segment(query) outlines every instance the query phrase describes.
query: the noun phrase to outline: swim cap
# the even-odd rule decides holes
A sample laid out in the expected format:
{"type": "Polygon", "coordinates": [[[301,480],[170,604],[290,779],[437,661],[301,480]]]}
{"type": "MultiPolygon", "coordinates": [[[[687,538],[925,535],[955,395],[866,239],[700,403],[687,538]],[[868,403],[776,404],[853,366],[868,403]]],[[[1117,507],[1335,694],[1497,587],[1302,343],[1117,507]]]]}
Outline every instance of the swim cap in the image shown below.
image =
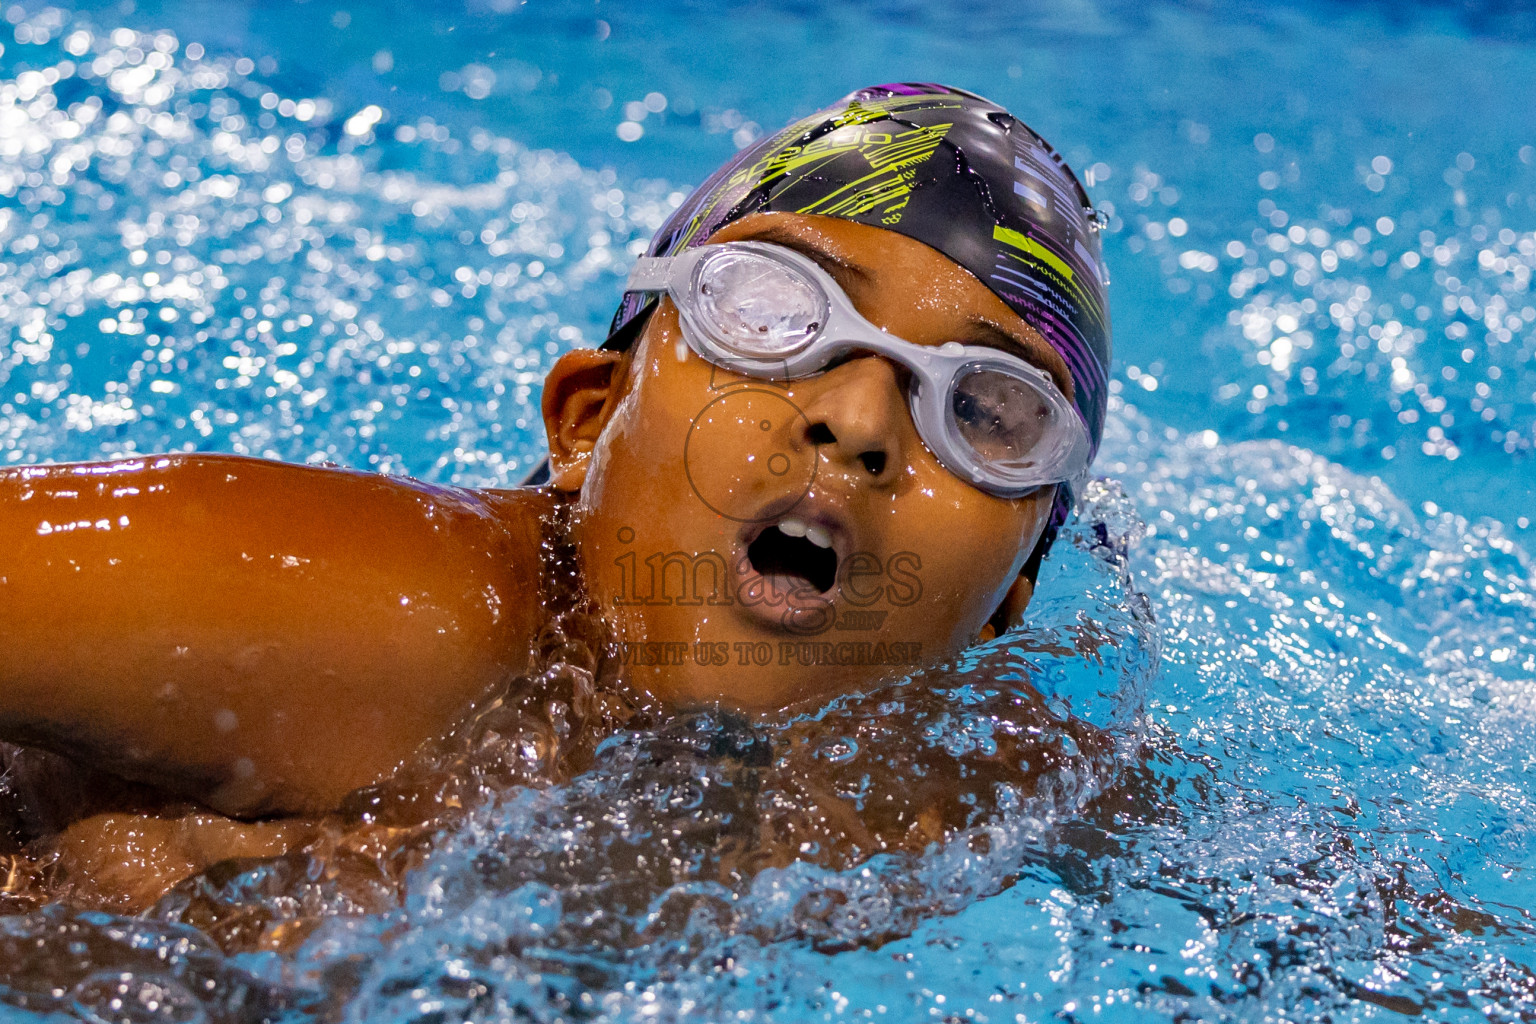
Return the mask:
{"type": "MultiPolygon", "coordinates": [[[[972,93],[931,83],[899,83],[862,89],[741,151],[692,193],[654,236],[647,255],[670,256],[705,242],[721,226],[752,213],[773,211],[832,216],[894,231],[925,243],[973,273],[1043,336],[1064,360],[1074,382],[1074,403],[1088,430],[1092,453],[1098,450],[1106,411],[1110,337],[1098,221],[1084,190],[1057,151],[1006,110],[972,93]]],[[[636,331],[626,329],[655,301],[654,296],[631,291],[622,298],[605,348],[627,347],[636,331]]]]}
{"type": "MultiPolygon", "coordinates": [[[[966,91],[931,83],[894,83],[862,89],[741,151],[694,191],[653,237],[647,255],[670,256],[705,242],[721,226],[751,213],[776,211],[837,217],[891,230],[925,243],[973,273],[1043,336],[1064,360],[1074,383],[1074,403],[1088,430],[1092,456],[1099,449],[1108,397],[1107,374],[1112,353],[1098,217],[1081,185],[1060,155],[1031,129],[998,105],[966,91]]],[[[631,291],[622,298],[603,348],[622,349],[632,343],[656,297],[631,291]]],[[[1073,502],[1069,483],[1059,486],[1047,528],[1023,570],[1032,580],[1073,502]]],[[[527,482],[542,482],[548,471],[542,465],[527,482]]]]}

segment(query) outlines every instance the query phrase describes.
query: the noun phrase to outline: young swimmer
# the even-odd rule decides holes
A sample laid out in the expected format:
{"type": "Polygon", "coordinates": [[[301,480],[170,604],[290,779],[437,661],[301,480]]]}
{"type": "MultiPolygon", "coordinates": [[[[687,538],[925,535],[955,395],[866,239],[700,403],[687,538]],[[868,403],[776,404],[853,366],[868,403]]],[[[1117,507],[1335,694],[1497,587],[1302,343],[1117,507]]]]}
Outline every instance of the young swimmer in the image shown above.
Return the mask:
{"type": "Polygon", "coordinates": [[[371,792],[488,707],[512,700],[547,637],[551,550],[571,552],[585,598],[607,628],[606,663],[655,708],[711,705],[752,715],[825,700],[944,659],[1022,619],[1041,560],[1097,447],[1105,411],[1109,334],[1097,225],[1086,194],[1056,152],[1014,117],[975,95],[927,83],[866,88],[741,152],[686,200],[640,259],[604,347],[566,353],[547,375],[542,403],[550,454],[544,487],[473,491],[355,472],[209,454],[0,470],[0,739],[7,741],[0,819],[15,841],[13,882],[41,864],[61,890],[123,910],[146,907],[180,879],[225,859],[273,856],[314,839],[321,820],[371,792]]]}

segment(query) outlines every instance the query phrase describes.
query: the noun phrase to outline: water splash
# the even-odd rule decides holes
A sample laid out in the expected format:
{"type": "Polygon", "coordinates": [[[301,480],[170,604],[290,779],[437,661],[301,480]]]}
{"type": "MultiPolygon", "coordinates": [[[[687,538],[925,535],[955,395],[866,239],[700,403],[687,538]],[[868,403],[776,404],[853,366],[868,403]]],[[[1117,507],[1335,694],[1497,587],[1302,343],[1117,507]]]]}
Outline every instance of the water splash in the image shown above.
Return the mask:
{"type": "MultiPolygon", "coordinates": [[[[1429,466],[1476,467],[1475,480],[1518,477],[1530,437],[1530,234],[1515,218],[1532,191],[1512,179],[1504,220],[1489,221],[1475,186],[1496,158],[1530,167],[1523,148],[1411,172],[1446,184],[1444,197],[1403,191],[1404,167],[1362,162],[1359,183],[1382,207],[1335,192],[1325,210],[1297,204],[1290,170],[1327,166],[1282,144],[1261,152],[1256,217],[1202,218],[1185,182],[1121,170],[1116,278],[1153,280],[1226,374],[1211,385],[1229,414],[1185,432],[1168,426],[1173,377],[1150,361],[1115,382],[1145,408],[1117,407],[1100,470],[1110,476],[1046,566],[1032,622],[944,672],[770,726],[690,717],[622,732],[570,779],[469,804],[438,843],[413,848],[405,890],[306,874],[321,858],[223,865],[188,884],[146,921],[52,907],[0,919],[0,1003],[20,1014],[139,1020],[523,1018],[988,1019],[1362,1019],[1388,1011],[1444,1019],[1523,1020],[1536,996],[1529,895],[1536,834],[1529,774],[1536,752],[1536,568],[1508,527],[1397,497],[1404,490],[1338,464],[1389,445],[1429,466]],[[826,809],[888,795],[936,772],[959,779],[950,800],[905,801],[876,827],[826,809]],[[1045,772],[1032,789],[995,769],[1007,744],[1045,772]],[[824,850],[851,838],[870,859],[844,864],[824,850]],[[1241,438],[1284,433],[1306,447],[1241,438]]],[[[47,11],[14,19],[0,93],[5,209],[0,211],[0,447],[8,463],[193,447],[346,462],[473,484],[510,483],[539,448],[531,391],[553,353],[601,331],[626,258],[675,202],[666,185],[631,185],[558,154],[420,119],[398,124],[263,85],[253,60],[194,57],[168,34],[96,29],[75,16],[47,11]]]]}
{"type": "Polygon", "coordinates": [[[53,24],[32,29],[24,69],[0,86],[0,191],[10,202],[0,213],[0,315],[15,340],[0,356],[0,442],[7,462],[97,458],[145,451],[218,450],[298,461],[334,461],[467,484],[514,484],[540,455],[534,392],[556,354],[590,337],[608,312],[628,261],[676,201],[657,187],[616,188],[613,173],[586,170],[556,152],[533,151],[481,132],[460,140],[429,120],[400,126],[380,141],[376,113],[334,111],[322,100],[280,98],[226,60],[188,58],[174,36],[53,24]]]}

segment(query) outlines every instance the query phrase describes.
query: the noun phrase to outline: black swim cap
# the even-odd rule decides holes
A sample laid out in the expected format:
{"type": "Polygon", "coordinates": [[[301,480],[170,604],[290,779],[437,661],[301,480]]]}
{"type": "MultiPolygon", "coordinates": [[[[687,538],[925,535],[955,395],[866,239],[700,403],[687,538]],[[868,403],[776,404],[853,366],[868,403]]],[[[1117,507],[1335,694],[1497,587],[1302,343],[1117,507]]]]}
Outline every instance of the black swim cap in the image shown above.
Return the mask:
{"type": "MultiPolygon", "coordinates": [[[[974,274],[1042,335],[1064,360],[1074,382],[1074,399],[1096,453],[1105,419],[1110,333],[1097,217],[1082,186],[1055,150],[1002,107],[966,91],[929,83],[901,83],[862,89],[741,151],[693,192],[654,236],[647,255],[670,256],[705,242],[721,226],[752,213],[775,211],[836,217],[891,230],[929,245],[974,274]]],[[[626,293],[614,318],[607,348],[626,347],[635,332],[625,330],[654,300],[653,295],[626,293]]]]}

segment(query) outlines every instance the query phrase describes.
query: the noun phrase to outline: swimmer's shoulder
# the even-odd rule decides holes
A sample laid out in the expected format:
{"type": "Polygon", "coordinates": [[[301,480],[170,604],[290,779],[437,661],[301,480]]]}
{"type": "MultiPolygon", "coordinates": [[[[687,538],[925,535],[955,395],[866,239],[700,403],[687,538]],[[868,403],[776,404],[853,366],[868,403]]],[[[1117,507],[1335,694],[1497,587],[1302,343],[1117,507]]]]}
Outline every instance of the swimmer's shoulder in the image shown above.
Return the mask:
{"type": "Polygon", "coordinates": [[[526,525],[534,527],[539,536],[559,513],[564,501],[559,493],[548,487],[522,486],[511,488],[485,488],[474,491],[490,510],[509,527],[526,525]]]}
{"type": "Polygon", "coordinates": [[[532,558],[535,564],[542,564],[547,554],[550,543],[561,530],[563,500],[557,491],[544,487],[481,488],[473,492],[486,511],[507,534],[519,559],[532,558]]]}

